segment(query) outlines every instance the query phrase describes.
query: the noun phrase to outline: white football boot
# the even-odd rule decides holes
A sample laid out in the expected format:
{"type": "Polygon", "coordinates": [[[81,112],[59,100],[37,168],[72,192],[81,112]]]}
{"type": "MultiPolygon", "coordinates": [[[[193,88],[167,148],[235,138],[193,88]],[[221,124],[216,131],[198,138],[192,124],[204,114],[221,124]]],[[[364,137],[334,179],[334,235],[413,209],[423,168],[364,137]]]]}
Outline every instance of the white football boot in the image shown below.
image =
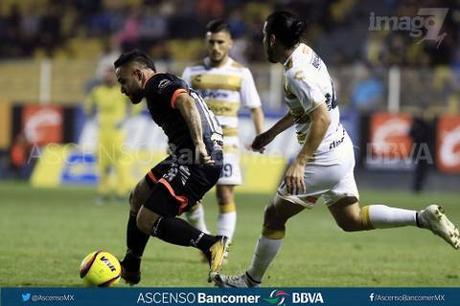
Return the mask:
{"type": "Polygon", "coordinates": [[[216,286],[222,288],[242,288],[259,287],[260,283],[250,280],[246,273],[241,274],[243,275],[224,275],[218,274],[214,276],[213,280],[216,286]]]}
{"type": "Polygon", "coordinates": [[[431,230],[434,234],[439,236],[442,238],[456,249],[460,249],[460,236],[458,228],[448,219],[444,213],[444,210],[438,205],[430,205],[418,213],[418,218],[420,227],[425,228],[431,230]]]}

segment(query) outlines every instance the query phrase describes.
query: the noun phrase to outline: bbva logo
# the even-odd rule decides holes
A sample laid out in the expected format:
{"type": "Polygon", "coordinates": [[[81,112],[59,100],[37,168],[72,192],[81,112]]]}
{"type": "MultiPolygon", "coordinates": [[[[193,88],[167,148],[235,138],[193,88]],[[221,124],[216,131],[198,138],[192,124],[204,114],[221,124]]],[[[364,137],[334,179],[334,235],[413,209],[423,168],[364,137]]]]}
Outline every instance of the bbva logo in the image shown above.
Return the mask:
{"type": "Polygon", "coordinates": [[[306,303],[314,304],[318,303],[320,304],[324,304],[324,300],[322,296],[321,292],[312,292],[314,293],[308,292],[296,292],[292,293],[292,303],[297,303],[308,304],[306,303]]]}

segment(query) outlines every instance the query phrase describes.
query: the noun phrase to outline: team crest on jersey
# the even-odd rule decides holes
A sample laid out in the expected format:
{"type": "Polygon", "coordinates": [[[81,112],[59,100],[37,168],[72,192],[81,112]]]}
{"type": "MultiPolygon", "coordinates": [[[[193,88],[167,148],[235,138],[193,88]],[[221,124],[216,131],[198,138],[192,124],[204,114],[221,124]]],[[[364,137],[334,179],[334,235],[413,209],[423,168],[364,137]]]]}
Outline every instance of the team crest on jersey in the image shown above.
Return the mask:
{"type": "Polygon", "coordinates": [[[171,83],[171,81],[167,79],[164,79],[159,82],[158,89],[162,90],[163,89],[171,83]]]}
{"type": "Polygon", "coordinates": [[[296,72],[295,75],[295,79],[302,80],[305,78],[304,74],[302,70],[300,70],[296,72]]]}

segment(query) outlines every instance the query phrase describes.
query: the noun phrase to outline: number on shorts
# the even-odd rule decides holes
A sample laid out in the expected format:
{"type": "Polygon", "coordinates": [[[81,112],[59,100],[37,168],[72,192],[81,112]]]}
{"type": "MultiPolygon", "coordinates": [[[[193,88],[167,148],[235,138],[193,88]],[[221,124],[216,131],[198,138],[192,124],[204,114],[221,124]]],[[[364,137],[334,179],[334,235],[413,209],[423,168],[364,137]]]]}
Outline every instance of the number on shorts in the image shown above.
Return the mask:
{"type": "Polygon", "coordinates": [[[231,164],[224,164],[222,173],[221,177],[231,177],[233,173],[233,169],[231,164]]]}

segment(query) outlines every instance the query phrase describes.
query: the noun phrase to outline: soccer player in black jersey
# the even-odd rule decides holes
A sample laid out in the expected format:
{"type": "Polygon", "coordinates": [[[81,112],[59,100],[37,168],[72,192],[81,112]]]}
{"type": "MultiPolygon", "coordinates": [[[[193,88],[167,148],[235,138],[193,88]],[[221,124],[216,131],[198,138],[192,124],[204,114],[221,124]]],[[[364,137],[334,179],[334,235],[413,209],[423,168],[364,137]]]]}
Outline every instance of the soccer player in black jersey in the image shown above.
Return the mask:
{"type": "Polygon", "coordinates": [[[169,156],[153,168],[147,174],[136,186],[130,196],[130,211],[127,229],[127,252],[122,262],[122,277],[130,284],[137,284],[140,280],[140,262],[150,235],[176,245],[197,247],[207,255],[210,267],[209,278],[219,272],[228,241],[227,237],[209,235],[198,230],[177,216],[199,202],[206,192],[213,187],[219,178],[222,166],[222,130],[214,115],[196,92],[189,88],[185,81],[169,73],[158,73],[152,60],[142,51],[134,50],[122,54],[114,63],[118,80],[121,85],[121,90],[135,105],[145,98],[153,121],[162,128],[169,140],[169,156]]]}

